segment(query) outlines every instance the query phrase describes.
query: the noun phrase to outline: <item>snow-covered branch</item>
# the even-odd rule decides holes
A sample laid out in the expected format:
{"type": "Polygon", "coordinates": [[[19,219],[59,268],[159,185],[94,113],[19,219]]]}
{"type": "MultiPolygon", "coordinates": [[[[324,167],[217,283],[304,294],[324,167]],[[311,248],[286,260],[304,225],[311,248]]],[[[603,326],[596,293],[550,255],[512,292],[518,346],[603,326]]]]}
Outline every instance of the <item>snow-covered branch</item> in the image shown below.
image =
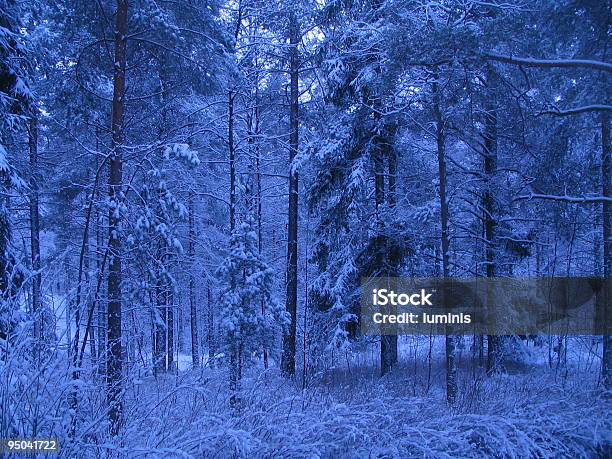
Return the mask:
{"type": "Polygon", "coordinates": [[[612,106],[603,104],[593,104],[562,110],[555,107],[555,108],[538,113],[541,115],[567,116],[575,115],[585,113],[593,112],[612,111],[612,106]]]}
{"type": "Polygon", "coordinates": [[[546,200],[550,200],[569,203],[580,204],[612,203],[612,197],[602,196],[577,196],[557,195],[553,195],[539,194],[531,193],[531,194],[520,196],[515,199],[518,200],[528,200],[535,199],[546,200]]]}
{"type": "Polygon", "coordinates": [[[489,59],[510,64],[533,67],[548,68],[588,68],[608,72],[612,72],[612,63],[587,59],[543,59],[520,57],[509,55],[504,55],[493,53],[485,53],[484,56],[489,59]]]}

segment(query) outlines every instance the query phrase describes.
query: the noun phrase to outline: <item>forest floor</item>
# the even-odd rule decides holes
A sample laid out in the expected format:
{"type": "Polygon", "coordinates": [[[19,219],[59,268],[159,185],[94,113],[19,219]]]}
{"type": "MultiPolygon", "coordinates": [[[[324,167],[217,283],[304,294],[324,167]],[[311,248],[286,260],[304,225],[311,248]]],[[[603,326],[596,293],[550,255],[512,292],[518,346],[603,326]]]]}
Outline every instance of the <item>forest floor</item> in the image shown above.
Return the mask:
{"type": "Polygon", "coordinates": [[[251,368],[243,378],[240,408],[230,409],[226,369],[207,369],[180,371],[176,375],[133,377],[128,384],[125,409],[126,425],[120,437],[111,441],[103,436],[103,389],[94,385],[88,393],[88,406],[101,408],[88,414],[82,424],[78,441],[66,443],[62,453],[65,457],[116,457],[297,458],[522,457],[605,457],[612,444],[612,400],[598,388],[595,365],[590,372],[570,357],[563,371],[538,362],[513,373],[485,376],[481,369],[470,368],[467,358],[461,365],[459,398],[452,410],[447,406],[443,389],[444,369],[441,358],[435,359],[430,367],[415,358],[416,368],[410,360],[410,348],[404,348],[404,363],[384,378],[379,378],[376,367],[347,362],[342,368],[328,369],[310,377],[306,388],[285,379],[274,369],[251,368]]]}

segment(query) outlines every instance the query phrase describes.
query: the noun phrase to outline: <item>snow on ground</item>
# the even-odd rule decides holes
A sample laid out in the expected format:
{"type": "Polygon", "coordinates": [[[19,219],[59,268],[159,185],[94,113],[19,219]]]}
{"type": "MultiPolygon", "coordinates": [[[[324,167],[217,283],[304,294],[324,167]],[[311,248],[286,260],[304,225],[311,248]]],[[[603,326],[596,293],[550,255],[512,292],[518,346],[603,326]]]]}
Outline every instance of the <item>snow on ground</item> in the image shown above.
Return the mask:
{"type": "Polygon", "coordinates": [[[600,457],[612,443],[612,400],[605,398],[597,385],[598,371],[562,372],[545,364],[534,364],[526,370],[489,377],[464,365],[460,374],[460,396],[456,407],[451,410],[445,405],[443,387],[444,376],[443,359],[433,360],[430,377],[421,362],[416,371],[407,354],[402,366],[383,379],[379,378],[375,367],[352,364],[329,369],[310,376],[306,389],[282,378],[276,369],[264,371],[254,366],[244,377],[240,409],[230,409],[226,369],[182,370],[191,364],[186,355],[179,357],[179,373],[160,377],[147,376],[131,379],[126,392],[127,423],[120,437],[111,441],[104,435],[101,388],[92,388],[88,402],[93,409],[90,417],[99,421],[84,420],[78,430],[83,433],[72,443],[65,443],[64,456],[70,457],[78,451],[79,457],[120,457],[303,458],[522,457],[600,457]]]}

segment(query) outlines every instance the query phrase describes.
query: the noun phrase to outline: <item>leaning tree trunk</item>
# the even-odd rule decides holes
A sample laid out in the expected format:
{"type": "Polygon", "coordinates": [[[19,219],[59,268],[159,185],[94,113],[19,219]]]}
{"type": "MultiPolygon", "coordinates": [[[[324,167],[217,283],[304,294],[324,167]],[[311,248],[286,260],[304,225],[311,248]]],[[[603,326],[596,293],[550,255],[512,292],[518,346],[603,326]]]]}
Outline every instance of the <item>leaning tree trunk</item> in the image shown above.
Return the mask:
{"type": "Polygon", "coordinates": [[[122,163],[123,123],[125,104],[126,42],[128,17],[128,0],[117,0],[114,41],[115,48],[114,61],[113,94],[111,124],[111,151],[109,173],[109,202],[111,203],[109,211],[109,247],[110,257],[108,279],[108,297],[107,316],[108,324],[107,339],[108,343],[107,352],[107,397],[109,408],[108,413],[111,435],[117,435],[121,426],[123,414],[122,391],[122,357],[121,326],[122,286],[121,243],[119,233],[120,216],[119,209],[122,181],[122,163]]]}
{"type": "Polygon", "coordinates": [[[283,349],[281,365],[282,371],[285,376],[293,376],[295,372],[295,364],[297,317],[298,253],[298,174],[293,165],[293,161],[298,150],[298,122],[299,86],[298,82],[299,72],[298,50],[299,38],[299,26],[296,14],[291,12],[289,22],[289,37],[290,49],[289,53],[290,75],[290,124],[289,157],[290,166],[289,177],[288,228],[287,245],[286,296],[286,310],[290,317],[290,324],[287,331],[283,337],[283,349]]]}
{"type": "MultiPolygon", "coordinates": [[[[432,87],[434,107],[433,108],[436,127],[437,161],[438,159],[439,181],[440,217],[441,229],[442,263],[442,272],[443,278],[449,278],[449,241],[448,224],[449,214],[446,189],[447,183],[447,177],[444,122],[441,111],[440,95],[438,83],[434,82],[432,87]]],[[[457,373],[455,336],[447,334],[445,338],[446,362],[446,385],[447,401],[450,406],[454,405],[457,393],[457,373]]],[[[443,297],[442,304],[445,302],[443,297]]]]}

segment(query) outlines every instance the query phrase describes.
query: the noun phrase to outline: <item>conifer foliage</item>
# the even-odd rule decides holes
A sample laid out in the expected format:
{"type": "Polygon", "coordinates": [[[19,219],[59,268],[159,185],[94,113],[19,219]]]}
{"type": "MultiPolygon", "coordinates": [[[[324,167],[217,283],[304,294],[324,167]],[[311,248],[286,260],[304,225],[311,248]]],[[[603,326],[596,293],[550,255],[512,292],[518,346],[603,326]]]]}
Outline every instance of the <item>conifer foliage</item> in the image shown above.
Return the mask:
{"type": "Polygon", "coordinates": [[[286,322],[286,315],[274,297],[274,272],[263,259],[258,250],[254,220],[248,216],[244,221],[238,224],[230,239],[229,254],[216,272],[222,287],[219,295],[220,301],[221,330],[226,352],[229,356],[230,388],[233,405],[238,403],[244,365],[249,365],[254,357],[263,355],[264,349],[272,347],[277,332],[282,331],[286,322]]]}
{"type": "MultiPolygon", "coordinates": [[[[609,286],[612,269],[612,202],[610,5],[607,1],[551,0],[94,0],[0,0],[0,439],[59,439],[62,457],[611,457],[612,329],[598,335],[406,335],[368,334],[362,305],[364,278],[383,277],[466,279],[588,277],[591,286],[609,286]]],[[[612,292],[601,288],[589,304],[609,305],[612,292]]]]}

